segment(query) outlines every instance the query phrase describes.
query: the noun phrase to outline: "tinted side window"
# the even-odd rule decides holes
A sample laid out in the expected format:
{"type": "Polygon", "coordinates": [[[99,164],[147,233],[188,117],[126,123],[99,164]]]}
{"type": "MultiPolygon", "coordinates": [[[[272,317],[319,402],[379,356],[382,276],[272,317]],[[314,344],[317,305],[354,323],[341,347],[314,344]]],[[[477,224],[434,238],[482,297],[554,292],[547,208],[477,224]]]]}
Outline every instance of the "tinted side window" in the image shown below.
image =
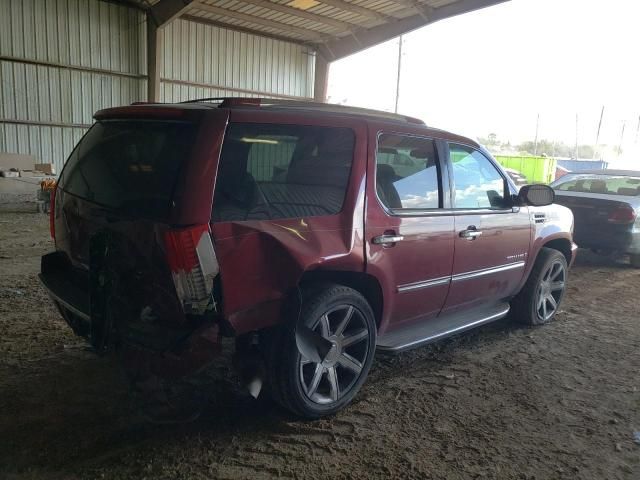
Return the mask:
{"type": "Polygon", "coordinates": [[[454,207],[467,209],[496,208],[505,208],[507,204],[505,192],[505,180],[494,165],[481,153],[469,147],[450,143],[450,158],[452,163],[455,188],[455,194],[454,207]]]}
{"type": "Polygon", "coordinates": [[[434,209],[440,207],[439,169],[434,141],[427,139],[389,134],[384,134],[379,137],[376,158],[376,191],[381,202],[389,209],[434,209]]]}
{"type": "Polygon", "coordinates": [[[226,133],[217,174],[213,205],[212,220],[216,222],[264,219],[275,219],[330,215],[338,213],[342,208],[352,164],[355,139],[353,130],[345,128],[267,124],[238,124],[230,124],[226,133]]]}

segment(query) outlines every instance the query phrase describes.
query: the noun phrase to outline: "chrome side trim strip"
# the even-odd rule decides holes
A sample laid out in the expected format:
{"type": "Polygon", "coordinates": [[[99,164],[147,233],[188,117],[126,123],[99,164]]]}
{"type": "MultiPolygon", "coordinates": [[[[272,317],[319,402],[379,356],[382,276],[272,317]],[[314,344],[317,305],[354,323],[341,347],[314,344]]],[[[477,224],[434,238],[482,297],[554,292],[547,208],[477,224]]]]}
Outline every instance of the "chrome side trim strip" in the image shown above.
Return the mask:
{"type": "Polygon", "coordinates": [[[400,285],[396,286],[399,293],[446,284],[452,282],[462,281],[514,269],[523,268],[525,264],[525,261],[520,261],[495,267],[468,272],[446,277],[441,277],[429,280],[400,285]]]}
{"type": "Polygon", "coordinates": [[[473,215],[485,215],[502,214],[517,213],[516,207],[505,209],[447,209],[443,208],[435,209],[386,209],[394,216],[406,217],[421,216],[427,217],[438,216],[450,216],[473,215]]]}
{"type": "Polygon", "coordinates": [[[457,332],[469,329],[476,326],[502,318],[508,314],[510,308],[508,305],[506,308],[494,314],[453,328],[424,338],[415,340],[406,344],[398,345],[391,348],[380,348],[380,350],[389,351],[396,351],[403,350],[419,346],[419,345],[431,342],[439,338],[449,336],[457,332]]]}
{"type": "Polygon", "coordinates": [[[497,267],[490,268],[459,274],[452,276],[452,282],[462,281],[492,274],[510,270],[522,268],[526,265],[524,261],[521,261],[507,264],[497,267]]]}
{"type": "Polygon", "coordinates": [[[425,281],[421,281],[408,284],[399,285],[397,288],[398,293],[416,290],[450,283],[452,277],[448,276],[425,281]]]}

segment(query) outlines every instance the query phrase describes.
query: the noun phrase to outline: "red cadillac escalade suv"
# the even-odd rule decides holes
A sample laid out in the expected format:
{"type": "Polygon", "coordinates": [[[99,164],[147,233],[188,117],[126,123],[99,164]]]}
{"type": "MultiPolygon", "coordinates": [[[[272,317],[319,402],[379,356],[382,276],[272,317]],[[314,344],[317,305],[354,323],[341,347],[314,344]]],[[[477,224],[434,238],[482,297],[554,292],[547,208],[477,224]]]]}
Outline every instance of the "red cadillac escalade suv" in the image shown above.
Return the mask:
{"type": "Polygon", "coordinates": [[[216,359],[222,337],[235,337],[236,358],[255,366],[248,378],[254,396],[263,384],[275,400],[298,415],[311,418],[332,414],[349,404],[365,380],[376,351],[399,352],[505,317],[511,310],[514,319],[534,326],[552,320],[565,293],[568,270],[577,250],[572,240],[573,218],[569,209],[553,204],[553,189],[539,184],[519,189],[484,148],[467,138],[431,128],[417,119],[380,112],[325,104],[257,99],[204,99],[180,104],[143,104],[98,111],[95,123],[69,156],[52,199],[51,230],[57,251],[42,257],[41,280],[66,321],[77,334],[87,338],[96,352],[121,351],[129,365],[154,375],[180,377],[216,359]]]}

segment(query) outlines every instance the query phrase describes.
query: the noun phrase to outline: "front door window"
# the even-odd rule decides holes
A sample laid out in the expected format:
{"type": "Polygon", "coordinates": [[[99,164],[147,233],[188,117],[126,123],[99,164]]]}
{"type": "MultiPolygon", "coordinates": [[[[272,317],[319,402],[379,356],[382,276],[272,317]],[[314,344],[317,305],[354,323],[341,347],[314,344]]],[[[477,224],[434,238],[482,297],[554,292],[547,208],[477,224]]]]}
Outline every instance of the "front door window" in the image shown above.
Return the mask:
{"type": "Polygon", "coordinates": [[[503,177],[492,163],[483,154],[478,151],[466,146],[450,144],[450,156],[453,169],[453,175],[455,183],[455,190],[454,207],[460,209],[501,209],[507,206],[507,186],[503,177]]]}

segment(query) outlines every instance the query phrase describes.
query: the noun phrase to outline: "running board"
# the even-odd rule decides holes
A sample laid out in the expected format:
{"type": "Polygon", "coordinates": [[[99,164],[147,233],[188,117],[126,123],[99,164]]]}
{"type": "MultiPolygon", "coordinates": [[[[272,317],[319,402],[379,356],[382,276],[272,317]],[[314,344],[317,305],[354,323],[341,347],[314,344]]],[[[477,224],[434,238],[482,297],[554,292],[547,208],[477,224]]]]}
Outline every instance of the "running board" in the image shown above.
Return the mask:
{"type": "Polygon", "coordinates": [[[505,303],[486,310],[464,313],[446,317],[439,317],[423,322],[419,322],[406,327],[385,334],[378,338],[377,349],[383,352],[396,353],[421,346],[499,319],[505,317],[509,311],[509,304],[505,303]]]}

